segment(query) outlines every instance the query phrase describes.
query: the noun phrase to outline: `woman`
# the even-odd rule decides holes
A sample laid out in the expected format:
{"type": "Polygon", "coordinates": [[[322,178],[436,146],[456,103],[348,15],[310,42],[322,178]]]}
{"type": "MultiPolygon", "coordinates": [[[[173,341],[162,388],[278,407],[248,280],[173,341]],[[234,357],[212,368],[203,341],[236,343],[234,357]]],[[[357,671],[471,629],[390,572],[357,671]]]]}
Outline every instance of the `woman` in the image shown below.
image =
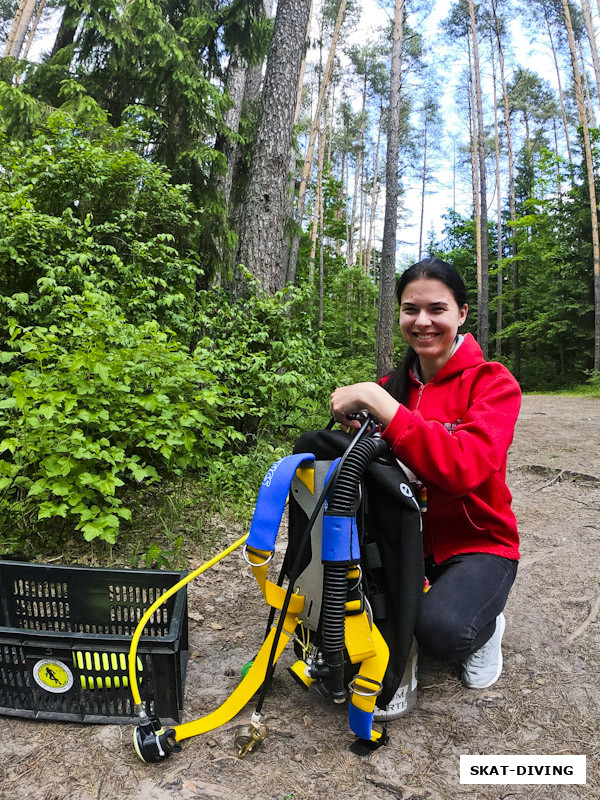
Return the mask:
{"type": "Polygon", "coordinates": [[[501,641],[505,627],[503,609],[517,571],[519,538],[505,477],[507,452],[512,440],[522,397],[517,382],[502,364],[484,361],[481,350],[472,335],[458,333],[466,319],[468,310],[465,284],[454,268],[439,259],[430,257],[405,270],[398,284],[401,332],[410,347],[403,364],[379,383],[360,383],[336,389],[331,395],[331,413],[335,420],[352,428],[361,424],[348,416],[365,409],[382,424],[382,435],[400,461],[416,474],[422,506],[425,570],[431,588],[422,598],[415,636],[421,649],[436,659],[462,663],[462,681],[468,688],[487,688],[497,681],[502,671],[501,641]]]}

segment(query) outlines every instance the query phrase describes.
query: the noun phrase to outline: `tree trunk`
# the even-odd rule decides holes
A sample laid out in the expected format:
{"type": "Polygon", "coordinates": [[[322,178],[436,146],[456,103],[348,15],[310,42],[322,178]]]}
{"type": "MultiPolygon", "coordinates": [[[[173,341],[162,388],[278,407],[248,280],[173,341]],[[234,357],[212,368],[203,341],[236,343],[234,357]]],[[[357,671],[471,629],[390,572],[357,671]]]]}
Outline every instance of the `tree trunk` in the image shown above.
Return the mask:
{"type": "Polygon", "coordinates": [[[496,222],[497,244],[497,293],[495,350],[496,358],[500,358],[502,351],[502,340],[500,335],[502,330],[503,293],[502,270],[503,253],[502,244],[503,229],[502,224],[501,186],[500,169],[500,140],[498,114],[496,60],[494,52],[493,39],[490,31],[490,46],[492,66],[494,112],[495,169],[496,193],[496,222]]]}
{"type": "Polygon", "coordinates": [[[4,57],[11,58],[20,58],[25,38],[33,17],[35,10],[36,0],[21,0],[12,23],[11,29],[5,46],[4,57]]]}
{"type": "Polygon", "coordinates": [[[580,65],[580,71],[583,81],[584,96],[585,100],[585,105],[587,112],[588,123],[590,127],[595,127],[595,115],[592,107],[591,98],[591,92],[589,84],[587,70],[585,64],[585,60],[581,41],[577,42],[580,65]]]}
{"type": "MultiPolygon", "coordinates": [[[[504,104],[504,118],[507,142],[510,220],[514,223],[517,219],[516,210],[514,159],[512,141],[512,132],[507,88],[505,76],[504,59],[499,22],[496,9],[496,0],[492,0],[492,6],[495,33],[497,41],[500,75],[504,104]]],[[[520,316],[519,274],[518,251],[516,229],[511,227],[513,305],[514,320],[519,322],[520,316]]],[[[520,380],[521,364],[521,341],[518,333],[511,338],[511,346],[513,357],[512,370],[516,378],[520,380]]]]}
{"type": "Polygon", "coordinates": [[[323,172],[327,126],[327,110],[326,108],[323,130],[323,142],[320,146],[319,161],[320,159],[320,168],[319,172],[320,178],[320,184],[319,195],[320,195],[318,224],[319,234],[319,281],[318,304],[318,326],[320,331],[323,327],[324,315],[324,207],[323,184],[323,172]]]}
{"type": "MultiPolygon", "coordinates": [[[[301,66],[298,86],[296,107],[294,117],[294,129],[296,128],[301,110],[306,62],[306,56],[310,42],[310,34],[312,18],[312,14],[314,6],[314,0],[311,0],[309,16],[306,35],[306,41],[301,66]]],[[[292,220],[294,216],[295,194],[296,152],[296,147],[293,141],[290,149],[289,172],[289,176],[286,203],[286,221],[292,220]]],[[[284,244],[283,253],[282,257],[286,266],[286,284],[288,281],[287,271],[289,262],[291,241],[289,237],[285,237],[284,244]]],[[[272,0],[269,1],[272,7],[272,0]]]]}
{"type": "Polygon", "coordinates": [[[73,43],[82,14],[81,9],[67,5],[64,10],[51,53],[52,58],[63,48],[73,43]]]}
{"type": "MultiPolygon", "coordinates": [[[[325,69],[321,83],[315,111],[311,128],[309,142],[303,168],[299,190],[296,214],[296,225],[301,226],[304,214],[307,185],[312,165],[315,141],[325,94],[329,85],[333,71],[334,59],[341,26],[343,22],[346,8],[347,0],[341,0],[333,32],[331,45],[325,69]]],[[[296,235],[293,239],[289,255],[289,261],[287,269],[287,283],[294,283],[296,271],[300,236],[296,235]]]]}
{"type": "Polygon", "coordinates": [[[39,24],[40,19],[46,3],[46,0],[39,0],[39,1],[35,15],[22,57],[25,61],[29,54],[30,49],[39,24]]]}
{"type": "Polygon", "coordinates": [[[572,169],[572,159],[568,126],[561,77],[561,72],[559,67],[557,54],[549,18],[547,12],[545,4],[543,8],[555,67],[557,78],[557,82],[559,93],[559,97],[566,144],[569,165],[572,169]]]}
{"type": "Polygon", "coordinates": [[[600,99],[600,67],[597,44],[593,25],[589,0],[581,0],[581,3],[584,19],[594,70],[596,85],[597,99],[600,99]]]}
{"type": "MultiPolygon", "coordinates": [[[[319,229],[322,224],[323,214],[323,175],[325,156],[327,121],[327,107],[325,107],[322,123],[322,126],[319,131],[318,150],[317,180],[313,228],[312,235],[309,272],[311,284],[312,283],[314,274],[314,267],[316,255],[317,242],[319,235],[319,229]]],[[[321,227],[321,237],[323,232],[321,227]]]]}
{"type": "MultiPolygon", "coordinates": [[[[226,89],[233,104],[223,114],[223,122],[228,129],[237,134],[242,113],[248,68],[246,61],[242,58],[238,48],[235,48],[230,57],[226,75],[226,89]]],[[[227,135],[220,135],[214,147],[225,155],[227,164],[225,173],[213,173],[213,183],[222,196],[225,209],[229,209],[232,184],[237,158],[238,146],[236,141],[227,135]]]]}
{"type": "MultiPolygon", "coordinates": [[[[263,76],[263,63],[258,63],[248,67],[245,82],[244,106],[244,111],[259,100],[263,76]]],[[[273,0],[263,0],[263,13],[265,18],[268,19],[272,17],[273,4],[273,0]]]]}
{"type": "Polygon", "coordinates": [[[484,358],[488,359],[489,349],[489,271],[487,225],[487,193],[485,151],[485,132],[483,118],[480,65],[479,58],[477,32],[473,0],[468,0],[473,44],[473,60],[475,80],[477,111],[477,134],[479,165],[479,191],[480,213],[481,245],[480,286],[478,284],[478,341],[482,350],[484,358]]]}
{"type": "Polygon", "coordinates": [[[383,238],[380,271],[376,369],[378,378],[389,373],[393,366],[393,351],[395,316],[396,238],[398,199],[398,165],[400,128],[401,65],[403,42],[404,0],[395,0],[395,7],[392,46],[386,165],[386,195],[383,238]]]}
{"type": "Polygon", "coordinates": [[[582,131],[589,195],[592,235],[593,267],[594,297],[594,347],[593,366],[594,372],[600,372],[600,244],[598,230],[598,218],[592,155],[592,151],[588,121],[585,105],[582,83],[578,62],[576,46],[568,3],[568,0],[561,0],[568,38],[579,121],[582,131]]]}
{"type": "Polygon", "coordinates": [[[423,238],[424,216],[425,197],[426,185],[427,163],[427,143],[428,128],[426,116],[425,117],[423,144],[423,157],[421,183],[421,201],[420,214],[419,237],[418,255],[419,261],[422,257],[422,242],[423,238]]]}
{"type": "Polygon", "coordinates": [[[254,145],[240,233],[239,259],[257,279],[265,291],[271,294],[282,288],[285,282],[285,266],[282,262],[289,155],[292,144],[294,117],[300,68],[303,55],[310,8],[310,0],[279,0],[272,39],[269,51],[259,114],[257,132],[254,145]]]}
{"type": "Polygon", "coordinates": [[[376,149],[374,164],[374,171],[371,198],[371,203],[369,227],[369,231],[367,240],[367,244],[365,264],[365,273],[368,275],[370,271],[371,252],[374,234],[375,219],[376,213],[378,193],[378,178],[379,158],[381,134],[382,130],[383,113],[383,109],[380,109],[376,149]]]}
{"type": "Polygon", "coordinates": [[[359,192],[360,180],[360,175],[362,164],[362,148],[359,147],[357,155],[355,170],[353,197],[350,218],[350,230],[347,245],[347,260],[348,266],[353,266],[355,257],[354,239],[355,235],[355,225],[357,200],[359,192]]]}
{"type": "Polygon", "coordinates": [[[473,215],[475,224],[476,240],[476,264],[478,295],[478,300],[480,295],[481,277],[480,267],[481,263],[481,224],[479,200],[479,170],[477,154],[477,141],[476,102],[474,86],[471,46],[471,39],[468,37],[469,83],[469,90],[468,94],[469,104],[469,133],[471,169],[473,215]]]}

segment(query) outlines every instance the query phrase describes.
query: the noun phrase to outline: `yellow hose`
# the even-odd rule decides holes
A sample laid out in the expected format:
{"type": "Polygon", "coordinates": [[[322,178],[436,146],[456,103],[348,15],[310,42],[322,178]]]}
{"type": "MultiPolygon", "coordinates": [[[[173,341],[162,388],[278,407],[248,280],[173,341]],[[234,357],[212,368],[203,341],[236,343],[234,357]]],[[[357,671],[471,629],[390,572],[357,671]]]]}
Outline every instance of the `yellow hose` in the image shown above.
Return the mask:
{"type": "Polygon", "coordinates": [[[246,534],[234,543],[195,570],[165,592],[148,608],[140,620],[133,634],[128,656],[128,670],[130,687],[135,705],[140,706],[142,702],[137,681],[137,647],[145,625],[157,608],[176,592],[238,548],[246,541],[248,534],[246,534]]]}

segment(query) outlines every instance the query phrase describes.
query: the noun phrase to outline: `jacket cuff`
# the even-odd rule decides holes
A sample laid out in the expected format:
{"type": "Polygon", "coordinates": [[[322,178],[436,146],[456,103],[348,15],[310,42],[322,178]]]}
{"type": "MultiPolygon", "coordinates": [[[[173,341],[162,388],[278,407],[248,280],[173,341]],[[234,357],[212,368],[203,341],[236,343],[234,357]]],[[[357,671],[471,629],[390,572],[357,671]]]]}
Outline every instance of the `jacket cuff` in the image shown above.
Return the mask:
{"type": "Polygon", "coordinates": [[[405,434],[410,424],[411,413],[405,405],[400,405],[396,413],[390,422],[382,432],[381,436],[390,446],[393,449],[395,445],[405,434]]]}

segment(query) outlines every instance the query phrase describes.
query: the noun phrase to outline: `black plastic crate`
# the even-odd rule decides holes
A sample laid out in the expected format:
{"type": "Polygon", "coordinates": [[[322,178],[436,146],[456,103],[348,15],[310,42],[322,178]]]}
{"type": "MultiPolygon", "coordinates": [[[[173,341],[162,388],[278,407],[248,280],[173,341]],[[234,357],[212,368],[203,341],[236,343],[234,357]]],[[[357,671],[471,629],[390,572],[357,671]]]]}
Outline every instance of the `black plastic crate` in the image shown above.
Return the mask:
{"type": "MultiPolygon", "coordinates": [[[[186,573],[148,570],[119,570],[0,561],[0,714],[45,719],[105,723],[131,722],[134,717],[133,703],[129,686],[127,656],[132,635],[145,610],[161,595],[179,581],[186,573]]],[[[150,714],[172,723],[181,721],[185,675],[188,655],[187,596],[185,587],[168,599],[150,618],[138,645],[138,676],[141,696],[150,714]]]]}

